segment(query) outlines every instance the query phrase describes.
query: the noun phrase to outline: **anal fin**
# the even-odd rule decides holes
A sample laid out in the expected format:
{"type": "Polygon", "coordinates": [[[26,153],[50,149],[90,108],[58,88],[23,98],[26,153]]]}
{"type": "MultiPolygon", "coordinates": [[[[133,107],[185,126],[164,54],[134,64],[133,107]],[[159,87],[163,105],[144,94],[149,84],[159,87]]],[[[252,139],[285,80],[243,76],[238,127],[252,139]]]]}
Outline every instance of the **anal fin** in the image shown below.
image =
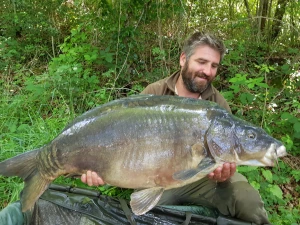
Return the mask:
{"type": "Polygon", "coordinates": [[[29,178],[25,179],[25,183],[23,191],[21,197],[22,212],[24,212],[33,208],[34,204],[42,194],[47,188],[52,181],[53,180],[48,180],[44,178],[40,175],[38,171],[34,171],[29,178]]]}
{"type": "Polygon", "coordinates": [[[155,188],[150,188],[135,192],[131,194],[131,199],[130,203],[131,207],[132,210],[135,215],[140,215],[144,214],[150,210],[157,204],[161,197],[164,191],[164,188],[160,187],[153,187],[155,188]]]}

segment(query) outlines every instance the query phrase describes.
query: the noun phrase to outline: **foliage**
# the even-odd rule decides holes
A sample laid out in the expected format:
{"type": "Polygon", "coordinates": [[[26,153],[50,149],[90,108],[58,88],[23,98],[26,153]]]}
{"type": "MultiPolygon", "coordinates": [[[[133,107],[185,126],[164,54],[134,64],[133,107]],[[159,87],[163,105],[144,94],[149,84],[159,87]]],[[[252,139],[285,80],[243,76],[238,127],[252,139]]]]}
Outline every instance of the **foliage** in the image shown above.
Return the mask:
{"type": "MultiPolygon", "coordinates": [[[[270,134],[275,137],[282,140],[288,151],[292,155],[299,156],[300,143],[299,132],[300,119],[299,115],[300,105],[300,100],[298,96],[299,90],[299,76],[296,70],[300,64],[292,64],[287,60],[283,60],[282,65],[274,64],[270,62],[257,64],[258,59],[256,56],[254,64],[249,58],[246,64],[238,68],[238,72],[233,68],[233,76],[225,81],[227,87],[223,94],[231,104],[231,107],[235,114],[250,121],[254,124],[263,128],[270,134]],[[295,75],[290,76],[286,76],[287,73],[295,75]]],[[[252,186],[259,191],[263,199],[270,218],[271,222],[275,224],[298,224],[300,211],[298,200],[293,200],[293,195],[297,195],[297,182],[299,182],[299,170],[288,166],[279,161],[279,167],[271,170],[267,169],[252,167],[241,167],[237,170],[244,174],[248,179],[252,186]],[[283,190],[292,190],[288,191],[283,192],[283,190]],[[281,215],[279,219],[278,215],[281,215]]],[[[234,51],[227,55],[223,63],[226,66],[231,66],[236,61],[242,65],[239,51],[234,51]]],[[[240,43],[238,49],[244,51],[245,49],[240,43]]]]}
{"type": "MultiPolygon", "coordinates": [[[[0,109],[1,151],[0,160],[42,146],[52,139],[77,115],[95,106],[120,97],[139,93],[148,84],[168,75],[178,69],[178,60],[183,39],[194,30],[212,31],[224,39],[228,50],[214,84],[224,95],[229,102],[234,114],[264,128],[269,134],[283,141],[290,155],[299,158],[300,150],[300,116],[299,33],[300,3],[296,0],[289,0],[284,7],[284,15],[281,20],[275,16],[278,0],[269,4],[266,17],[255,17],[254,15],[265,15],[260,9],[264,1],[229,1],[225,0],[199,1],[143,1],[139,0],[115,1],[84,1],[80,0],[68,1],[55,0],[47,1],[0,1],[0,89],[2,93],[0,109]],[[275,39],[270,38],[269,34],[274,34],[275,21],[279,21],[280,31],[275,39]]],[[[287,165],[284,160],[279,163],[280,170],[243,167],[238,169],[247,176],[251,184],[260,191],[273,224],[299,224],[299,202],[295,201],[297,188],[297,183],[300,179],[299,170],[287,165]]],[[[0,208],[17,198],[22,186],[21,179],[0,177],[0,208]]],[[[104,194],[128,196],[130,192],[111,187],[104,186],[99,188],[104,194]]],[[[79,180],[58,178],[55,182],[79,186],[83,186],[79,180]]]]}
{"type": "Polygon", "coordinates": [[[247,176],[250,183],[253,187],[259,191],[269,215],[269,217],[272,223],[280,225],[283,224],[297,224],[300,218],[299,209],[298,200],[292,197],[293,192],[287,191],[289,187],[288,185],[297,185],[297,182],[294,178],[290,177],[291,172],[297,172],[280,161],[278,168],[274,168],[271,170],[260,168],[244,166],[245,167],[239,167],[238,171],[247,176]],[[280,218],[279,219],[278,214],[281,214],[280,218]],[[292,208],[294,210],[289,210],[292,208]]]}

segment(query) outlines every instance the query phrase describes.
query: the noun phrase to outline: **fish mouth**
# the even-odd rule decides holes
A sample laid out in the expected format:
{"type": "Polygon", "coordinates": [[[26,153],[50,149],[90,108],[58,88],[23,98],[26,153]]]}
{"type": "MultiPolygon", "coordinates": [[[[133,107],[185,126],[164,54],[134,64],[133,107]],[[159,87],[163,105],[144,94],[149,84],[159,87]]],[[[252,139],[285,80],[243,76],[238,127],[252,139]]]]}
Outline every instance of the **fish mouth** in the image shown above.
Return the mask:
{"type": "Polygon", "coordinates": [[[278,166],[278,158],[282,157],[287,155],[286,148],[282,145],[278,147],[277,146],[276,144],[271,144],[266,153],[262,158],[258,159],[253,159],[245,161],[240,163],[240,165],[261,166],[268,166],[275,167],[275,161],[278,166]]]}
{"type": "Polygon", "coordinates": [[[274,166],[274,163],[275,161],[277,165],[278,163],[278,158],[283,157],[287,155],[286,148],[282,145],[277,148],[276,144],[271,144],[269,148],[263,158],[260,160],[263,165],[266,166],[274,166]]]}

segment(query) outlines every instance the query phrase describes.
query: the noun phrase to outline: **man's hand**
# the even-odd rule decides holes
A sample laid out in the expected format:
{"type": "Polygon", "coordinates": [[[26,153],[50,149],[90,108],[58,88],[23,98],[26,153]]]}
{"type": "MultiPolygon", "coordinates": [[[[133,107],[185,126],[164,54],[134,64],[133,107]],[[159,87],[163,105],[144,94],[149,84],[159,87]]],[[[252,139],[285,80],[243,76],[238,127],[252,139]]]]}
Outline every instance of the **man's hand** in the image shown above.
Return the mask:
{"type": "Polygon", "coordinates": [[[95,186],[104,185],[104,182],[101,177],[100,178],[96,172],[89,171],[88,170],[86,174],[82,174],[81,179],[82,182],[88,184],[90,186],[95,186]]]}
{"type": "Polygon", "coordinates": [[[221,166],[214,170],[212,173],[208,174],[208,178],[216,181],[217,182],[223,182],[230,178],[232,176],[233,176],[236,171],[236,164],[234,163],[224,163],[223,166],[221,166]]]}

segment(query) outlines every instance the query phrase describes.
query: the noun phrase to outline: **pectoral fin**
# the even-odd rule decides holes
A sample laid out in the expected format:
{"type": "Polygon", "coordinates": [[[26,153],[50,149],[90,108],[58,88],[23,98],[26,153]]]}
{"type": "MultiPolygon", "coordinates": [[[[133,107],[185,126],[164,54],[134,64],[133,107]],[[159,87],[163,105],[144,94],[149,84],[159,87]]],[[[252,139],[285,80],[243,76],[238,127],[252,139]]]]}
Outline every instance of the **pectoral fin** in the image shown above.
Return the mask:
{"type": "Polygon", "coordinates": [[[198,164],[197,169],[204,173],[210,172],[207,170],[209,170],[213,167],[214,167],[216,163],[214,159],[207,157],[205,158],[198,164]]]}
{"type": "Polygon", "coordinates": [[[215,161],[211,158],[205,157],[207,158],[202,159],[200,163],[198,164],[197,168],[193,169],[185,170],[177,172],[173,174],[173,179],[178,180],[187,180],[191,178],[199,173],[206,173],[210,172],[208,170],[215,166],[215,161]]]}
{"type": "Polygon", "coordinates": [[[198,169],[198,168],[196,169],[192,169],[180,171],[173,174],[173,179],[178,180],[187,180],[191,178],[200,172],[198,169]]]}
{"type": "Polygon", "coordinates": [[[135,192],[131,194],[131,200],[130,202],[131,208],[134,214],[139,215],[140,215],[144,214],[150,210],[157,204],[161,197],[164,191],[164,188],[160,187],[156,187],[152,188],[146,189],[139,191],[135,192]]]}

